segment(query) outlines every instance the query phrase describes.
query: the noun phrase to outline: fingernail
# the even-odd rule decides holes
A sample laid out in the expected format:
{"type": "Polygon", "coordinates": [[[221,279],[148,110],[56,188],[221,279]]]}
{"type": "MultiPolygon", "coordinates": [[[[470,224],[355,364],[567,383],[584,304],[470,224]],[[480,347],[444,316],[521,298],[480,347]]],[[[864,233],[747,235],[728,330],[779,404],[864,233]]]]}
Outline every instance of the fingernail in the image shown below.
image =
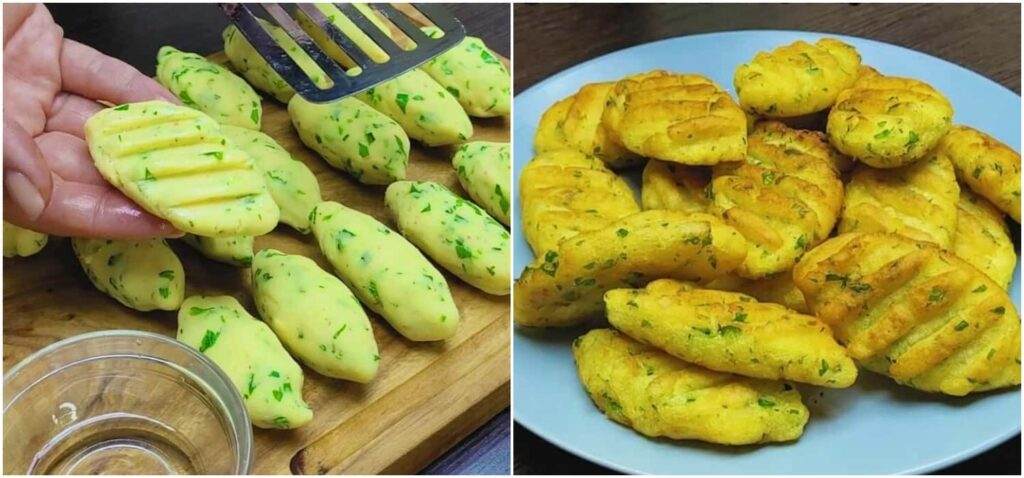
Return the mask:
{"type": "Polygon", "coordinates": [[[4,174],[5,187],[9,196],[23,211],[26,215],[28,220],[34,221],[39,218],[45,208],[45,201],[36,186],[22,173],[10,171],[4,174]]]}
{"type": "Polygon", "coordinates": [[[176,238],[184,237],[185,232],[178,230],[172,225],[168,222],[162,221],[160,225],[158,226],[160,230],[160,237],[176,238]]]}

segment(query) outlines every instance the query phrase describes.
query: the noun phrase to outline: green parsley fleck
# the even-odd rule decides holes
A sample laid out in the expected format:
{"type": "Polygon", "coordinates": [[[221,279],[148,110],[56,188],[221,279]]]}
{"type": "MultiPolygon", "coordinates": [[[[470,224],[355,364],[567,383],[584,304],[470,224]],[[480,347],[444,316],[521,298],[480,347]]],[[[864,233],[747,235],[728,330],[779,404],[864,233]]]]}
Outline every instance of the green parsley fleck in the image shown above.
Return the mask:
{"type": "Polygon", "coordinates": [[[214,346],[218,338],[219,338],[220,332],[215,332],[211,330],[207,330],[202,338],[201,343],[199,349],[200,352],[204,352],[213,346],[214,346]]]}
{"type": "Polygon", "coordinates": [[[409,100],[409,95],[402,93],[397,94],[395,99],[396,103],[402,112],[402,113],[406,113],[406,107],[409,100]]]}

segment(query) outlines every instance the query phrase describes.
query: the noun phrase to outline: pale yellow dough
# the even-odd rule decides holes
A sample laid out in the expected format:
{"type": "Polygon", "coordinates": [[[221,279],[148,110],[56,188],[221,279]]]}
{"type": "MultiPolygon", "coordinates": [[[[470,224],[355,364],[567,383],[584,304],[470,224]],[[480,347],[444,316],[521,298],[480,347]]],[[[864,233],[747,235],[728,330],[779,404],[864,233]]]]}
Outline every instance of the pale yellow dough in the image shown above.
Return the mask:
{"type": "Polygon", "coordinates": [[[384,317],[400,334],[413,341],[431,341],[448,339],[455,334],[459,320],[459,314],[444,276],[406,239],[372,217],[329,200],[317,206],[313,213],[312,229],[322,251],[332,265],[336,273],[353,291],[368,308],[384,317]]]}
{"type": "Polygon", "coordinates": [[[252,158],[256,166],[262,173],[270,193],[280,210],[280,221],[305,234],[309,232],[309,214],[314,206],[322,201],[320,187],[316,177],[305,164],[292,158],[291,154],[277,143],[274,139],[264,133],[225,125],[221,130],[235,146],[244,151],[252,158]]]}
{"type": "Polygon", "coordinates": [[[385,202],[389,211],[395,219],[402,234],[438,263],[469,284],[489,294],[506,295],[510,293],[511,273],[511,254],[510,235],[505,228],[472,202],[466,201],[438,183],[427,181],[402,181],[391,184],[386,191],[385,202]]]}
{"type": "Polygon", "coordinates": [[[313,411],[302,399],[302,390],[304,379],[302,369],[289,354],[268,326],[250,315],[235,298],[228,296],[191,296],[183,303],[178,315],[177,339],[204,354],[220,367],[230,379],[241,395],[253,425],[260,428],[293,429],[307,424],[313,418],[313,411]]]}
{"type": "MultiPolygon", "coordinates": [[[[511,111],[511,89],[509,72],[499,58],[477,37],[467,36],[458,45],[424,64],[420,67],[456,98],[468,114],[475,117],[491,117],[508,115],[511,111]]],[[[437,35],[439,30],[434,27],[424,27],[423,31],[433,38],[437,35]]]]}
{"type": "Polygon", "coordinates": [[[18,257],[25,257],[33,255],[37,253],[44,248],[48,240],[48,235],[20,227],[5,221],[3,223],[3,235],[4,249],[3,254],[5,258],[18,257]]]}
{"type": "Polygon", "coordinates": [[[495,218],[507,226],[511,224],[510,220],[511,198],[511,152],[509,143],[483,142],[471,142],[459,147],[452,159],[452,164],[463,188],[476,203],[482,207],[495,218]]]}
{"type": "Polygon", "coordinates": [[[157,57],[157,79],[186,105],[207,114],[221,124],[256,130],[260,129],[262,112],[261,99],[249,84],[226,68],[197,54],[181,51],[169,46],[164,46],[159,51],[157,57]]]}
{"type": "Polygon", "coordinates": [[[322,375],[364,383],[369,382],[376,375],[380,358],[370,322],[356,297],[338,278],[323,270],[312,260],[302,256],[286,254],[273,249],[263,249],[256,254],[252,267],[253,296],[259,314],[296,358],[322,375]]]}
{"type": "Polygon", "coordinates": [[[193,109],[161,101],[152,101],[122,105],[100,111],[85,123],[85,136],[96,167],[105,179],[151,213],[165,219],[182,231],[209,237],[222,237],[265,234],[274,228],[279,218],[279,210],[268,191],[266,185],[250,157],[230,144],[213,119],[193,109]]]}
{"type": "Polygon", "coordinates": [[[73,238],[72,245],[74,252],[87,276],[96,288],[126,306],[140,311],[163,310],[175,310],[182,304],[185,287],[185,275],[181,262],[163,239],[127,240],[84,239],[73,238]]]}
{"type": "Polygon", "coordinates": [[[331,166],[345,171],[363,184],[387,184],[405,178],[409,155],[409,138],[399,124],[357,99],[350,97],[327,103],[319,104],[311,103],[296,94],[288,104],[289,114],[302,142],[322,156],[331,166]]]}

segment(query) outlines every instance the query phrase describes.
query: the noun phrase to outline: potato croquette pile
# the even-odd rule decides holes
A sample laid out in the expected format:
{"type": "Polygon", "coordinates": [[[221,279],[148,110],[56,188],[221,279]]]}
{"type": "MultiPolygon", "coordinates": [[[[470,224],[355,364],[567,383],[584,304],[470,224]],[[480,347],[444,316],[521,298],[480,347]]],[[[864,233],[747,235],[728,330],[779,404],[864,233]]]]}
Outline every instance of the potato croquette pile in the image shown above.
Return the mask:
{"type": "MultiPolygon", "coordinates": [[[[184,265],[165,239],[119,240],[72,238],[73,251],[92,285],[124,306],[139,311],[177,311],[177,339],[205,354],[223,370],[238,389],[254,426],[290,430],[312,422],[315,410],[303,399],[303,365],[326,377],[367,384],[375,379],[381,362],[395,364],[378,346],[368,309],[409,342],[443,341],[454,337],[460,325],[460,306],[439,266],[484,295],[502,301],[511,289],[509,217],[511,165],[509,143],[471,141],[474,125],[470,118],[498,118],[510,114],[510,72],[479,38],[470,37],[425,64],[350,97],[315,105],[299,96],[232,24],[222,33],[229,66],[165,45],[157,55],[157,79],[183,103],[155,101],[117,105],[100,111],[85,123],[85,136],[97,170],[108,182],[149,212],[187,234],[181,239],[207,258],[246,270],[255,314],[232,296],[187,295],[184,265]],[[373,216],[324,197],[316,174],[260,128],[266,124],[260,93],[283,104],[299,139],[341,175],[361,184],[387,187],[363,189],[393,218],[393,228],[373,216]],[[466,191],[465,199],[438,182],[407,178],[412,147],[448,147],[452,166],[444,171],[466,191]],[[256,247],[255,237],[269,234],[281,223],[288,226],[333,267],[333,274],[303,255],[256,247]]],[[[46,246],[47,236],[4,222],[4,257],[30,256],[46,246]]],[[[278,26],[263,24],[310,77],[326,80],[316,63],[278,26]]],[[[343,31],[352,23],[333,4],[316,5],[343,31]]],[[[368,5],[355,6],[387,34],[391,31],[368,5]]],[[[354,63],[336,48],[327,52],[346,69],[354,63]]],[[[305,24],[325,49],[329,44],[320,30],[305,24]]]]}
{"type": "Polygon", "coordinates": [[[514,284],[514,320],[521,327],[567,327],[605,318],[610,328],[596,328],[575,339],[571,347],[582,384],[596,406],[611,419],[648,436],[736,445],[797,440],[810,417],[799,391],[806,386],[847,388],[863,373],[882,374],[901,386],[957,397],[1020,385],[1020,316],[1007,291],[1018,260],[1006,220],[1020,221],[1020,154],[981,131],[954,123],[954,106],[941,92],[919,79],[889,76],[863,64],[855,47],[827,37],[813,44],[801,41],[759,53],[734,71],[735,100],[719,85],[699,74],[656,71],[631,75],[614,82],[590,84],[548,108],[538,125],[534,145],[536,156],[523,168],[519,188],[525,237],[536,257],[514,284]],[[618,172],[643,167],[640,205],[618,172]]]}

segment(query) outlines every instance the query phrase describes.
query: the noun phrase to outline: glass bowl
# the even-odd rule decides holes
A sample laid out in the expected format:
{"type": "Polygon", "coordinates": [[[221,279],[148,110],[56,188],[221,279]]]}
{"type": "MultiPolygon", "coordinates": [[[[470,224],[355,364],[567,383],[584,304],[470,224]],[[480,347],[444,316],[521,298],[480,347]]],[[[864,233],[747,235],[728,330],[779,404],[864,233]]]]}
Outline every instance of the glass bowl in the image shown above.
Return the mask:
{"type": "Polygon", "coordinates": [[[165,336],[140,331],[118,330],[80,334],[40,349],[7,372],[3,379],[3,474],[244,474],[250,472],[252,457],[252,430],[242,399],[228,377],[209,359],[186,345],[165,336]]]}

